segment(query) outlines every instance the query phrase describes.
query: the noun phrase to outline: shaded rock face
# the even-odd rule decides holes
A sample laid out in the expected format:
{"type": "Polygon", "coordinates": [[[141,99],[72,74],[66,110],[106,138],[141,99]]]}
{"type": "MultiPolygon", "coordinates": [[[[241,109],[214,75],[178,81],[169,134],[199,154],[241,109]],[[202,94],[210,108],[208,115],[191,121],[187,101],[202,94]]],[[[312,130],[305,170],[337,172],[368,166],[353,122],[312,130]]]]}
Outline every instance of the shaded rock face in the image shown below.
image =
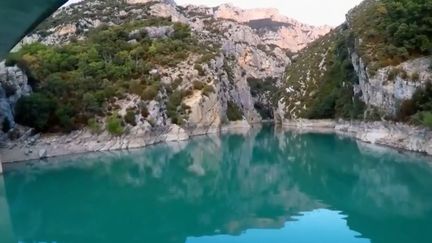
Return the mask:
{"type": "Polygon", "coordinates": [[[15,127],[14,114],[14,109],[17,102],[20,97],[30,94],[31,90],[27,77],[23,71],[16,66],[10,67],[6,67],[4,62],[0,62],[0,126],[1,130],[7,130],[11,129],[15,127]]]}

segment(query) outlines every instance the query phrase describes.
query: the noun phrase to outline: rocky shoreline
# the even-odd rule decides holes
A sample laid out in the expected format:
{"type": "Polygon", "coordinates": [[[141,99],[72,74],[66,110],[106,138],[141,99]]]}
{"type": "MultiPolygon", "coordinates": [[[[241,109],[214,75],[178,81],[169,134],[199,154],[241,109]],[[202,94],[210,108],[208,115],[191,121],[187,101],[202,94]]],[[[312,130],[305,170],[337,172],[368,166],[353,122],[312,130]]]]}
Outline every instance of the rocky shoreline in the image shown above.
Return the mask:
{"type": "MultiPolygon", "coordinates": [[[[194,128],[186,129],[173,125],[167,128],[150,131],[141,132],[137,129],[129,131],[126,135],[118,137],[111,136],[107,133],[103,133],[99,135],[95,135],[86,130],[77,131],[66,135],[48,135],[40,136],[38,135],[11,142],[1,148],[0,147],[1,163],[9,163],[48,158],[83,153],[134,149],[165,142],[170,142],[183,141],[195,136],[232,131],[242,133],[249,130],[252,126],[247,121],[233,122],[220,128],[194,128]]],[[[432,155],[432,131],[425,128],[421,128],[399,123],[383,122],[356,122],[325,120],[286,120],[281,123],[283,128],[293,129],[297,131],[316,132],[329,132],[351,137],[363,142],[391,147],[396,149],[400,149],[432,155]]]]}
{"type": "Polygon", "coordinates": [[[291,128],[310,131],[328,131],[354,138],[360,141],[372,144],[387,146],[392,148],[405,150],[415,152],[424,153],[428,155],[432,155],[432,131],[427,128],[417,127],[401,123],[387,122],[375,122],[345,121],[323,120],[300,120],[302,119],[294,121],[291,120],[283,121],[282,126],[287,128],[291,128]]]}
{"type": "Polygon", "coordinates": [[[238,122],[232,122],[219,128],[211,127],[191,128],[187,129],[174,125],[164,128],[158,128],[153,130],[143,129],[139,127],[133,128],[122,136],[112,136],[106,132],[97,135],[92,133],[87,129],[71,132],[73,133],[62,135],[46,135],[24,136],[18,140],[6,142],[0,149],[0,163],[9,163],[32,160],[42,159],[67,155],[95,152],[136,149],[160,143],[182,141],[189,139],[191,137],[228,131],[247,130],[252,126],[246,121],[240,121],[238,122]]]}

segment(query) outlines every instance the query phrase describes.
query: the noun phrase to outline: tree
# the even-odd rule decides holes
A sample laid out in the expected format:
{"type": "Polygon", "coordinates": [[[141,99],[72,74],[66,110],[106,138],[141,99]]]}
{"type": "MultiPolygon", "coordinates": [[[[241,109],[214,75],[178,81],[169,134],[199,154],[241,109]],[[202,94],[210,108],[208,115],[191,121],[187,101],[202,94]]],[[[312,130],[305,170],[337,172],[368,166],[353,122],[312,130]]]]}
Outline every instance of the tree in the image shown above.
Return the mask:
{"type": "Polygon", "coordinates": [[[38,93],[34,93],[29,96],[22,97],[17,103],[15,110],[16,117],[16,121],[21,124],[33,127],[39,131],[45,131],[49,129],[51,124],[49,123],[54,111],[56,106],[52,99],[47,96],[43,94],[38,93]]]}

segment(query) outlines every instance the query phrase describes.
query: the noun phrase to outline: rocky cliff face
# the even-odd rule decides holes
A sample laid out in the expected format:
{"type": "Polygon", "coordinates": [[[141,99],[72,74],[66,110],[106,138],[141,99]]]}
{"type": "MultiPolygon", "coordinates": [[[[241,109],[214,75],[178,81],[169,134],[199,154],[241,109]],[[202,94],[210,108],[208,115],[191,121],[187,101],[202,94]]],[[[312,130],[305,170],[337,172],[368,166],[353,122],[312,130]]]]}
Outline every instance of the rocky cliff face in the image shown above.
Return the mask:
{"type": "Polygon", "coordinates": [[[17,67],[6,67],[4,62],[0,62],[0,127],[4,132],[9,129],[15,127],[14,114],[14,109],[17,102],[21,97],[27,95],[31,92],[31,88],[28,82],[27,77],[23,71],[17,67]]]}
{"type": "MultiPolygon", "coordinates": [[[[250,123],[272,118],[272,92],[280,86],[285,67],[290,64],[290,55],[327,32],[331,28],[309,26],[283,16],[276,11],[264,9],[242,10],[230,5],[224,5],[214,8],[191,6],[181,7],[176,5],[174,1],[166,0],[149,1],[145,0],[113,0],[105,1],[87,0],[61,9],[43,23],[31,34],[23,39],[14,51],[18,51],[23,45],[36,42],[51,46],[62,46],[72,42],[85,40],[94,29],[106,26],[116,26],[137,21],[159,18],[164,18],[174,23],[179,22],[190,26],[194,37],[200,42],[216,48],[217,52],[204,63],[200,63],[198,71],[196,65],[200,56],[192,55],[174,67],[153,67],[152,75],[160,76],[162,85],[172,85],[175,81],[181,91],[193,88],[195,82],[206,83],[215,91],[206,94],[201,90],[194,90],[181,103],[190,108],[184,122],[184,126],[195,128],[196,133],[204,133],[210,130],[214,130],[230,120],[226,113],[231,103],[237,106],[243,119],[250,123]],[[262,87],[264,82],[266,87],[262,87]]],[[[141,115],[136,116],[137,126],[146,128],[170,126],[172,122],[167,115],[165,91],[161,90],[154,101],[146,102],[150,117],[144,119],[141,115]]],[[[136,43],[141,31],[151,38],[165,38],[171,33],[170,26],[159,26],[152,29],[136,30],[129,33],[130,43],[136,43]]],[[[17,91],[14,100],[2,105],[5,116],[13,128],[13,108],[16,99],[30,91],[26,81],[26,77],[21,71],[18,84],[26,92],[17,91]]],[[[115,105],[121,107],[120,115],[125,116],[128,110],[139,107],[143,100],[130,94],[127,99],[119,99],[115,105]]],[[[12,70],[20,71],[17,67],[3,67],[6,73],[12,70]]],[[[5,81],[12,79],[8,77],[5,81]]]]}
{"type": "Polygon", "coordinates": [[[327,26],[319,26],[319,27],[307,25],[285,16],[281,15],[277,9],[255,9],[245,10],[237,8],[230,4],[226,4],[215,8],[213,14],[216,19],[224,19],[231,20],[248,25],[253,29],[257,31],[262,39],[266,44],[273,45],[296,52],[305,47],[314,40],[324,35],[330,31],[331,27],[327,26]]]}
{"type": "Polygon", "coordinates": [[[402,63],[396,66],[390,66],[378,69],[375,75],[369,75],[363,61],[355,50],[351,54],[352,62],[359,77],[359,84],[355,85],[355,92],[361,95],[361,99],[369,106],[377,108],[383,116],[395,117],[397,114],[401,104],[405,101],[410,100],[418,89],[424,87],[432,78],[432,73],[429,68],[431,64],[431,58],[427,57],[416,58],[402,63]],[[395,69],[401,71],[393,77],[391,76],[395,69]],[[415,75],[419,75],[418,78],[413,78],[415,75]]]}
{"type": "MultiPolygon", "coordinates": [[[[276,113],[280,120],[287,119],[310,118],[310,119],[323,118],[368,119],[400,119],[401,113],[412,115],[428,106],[426,100],[418,101],[413,101],[416,92],[422,89],[432,82],[432,58],[427,43],[422,48],[420,43],[411,44],[424,37],[405,33],[403,29],[396,29],[397,33],[389,34],[400,19],[406,24],[411,24],[415,28],[414,22],[422,23],[424,14],[419,13],[412,19],[413,13],[409,14],[407,18],[394,18],[395,8],[391,1],[383,0],[379,1],[367,0],[348,13],[346,22],[326,35],[310,44],[295,57],[292,65],[288,67],[284,80],[283,89],[277,97],[279,102],[276,113]],[[374,21],[378,21],[382,25],[378,25],[374,21]],[[393,42],[397,37],[399,42],[393,42]]],[[[419,4],[415,9],[406,10],[413,12],[428,8],[419,4]]],[[[425,22],[423,28],[418,31],[426,30],[431,26],[425,22]]],[[[408,1],[402,1],[407,8],[411,5],[408,1]]],[[[424,42],[429,43],[425,35],[424,42]]],[[[406,117],[402,120],[413,119],[406,117]]]]}

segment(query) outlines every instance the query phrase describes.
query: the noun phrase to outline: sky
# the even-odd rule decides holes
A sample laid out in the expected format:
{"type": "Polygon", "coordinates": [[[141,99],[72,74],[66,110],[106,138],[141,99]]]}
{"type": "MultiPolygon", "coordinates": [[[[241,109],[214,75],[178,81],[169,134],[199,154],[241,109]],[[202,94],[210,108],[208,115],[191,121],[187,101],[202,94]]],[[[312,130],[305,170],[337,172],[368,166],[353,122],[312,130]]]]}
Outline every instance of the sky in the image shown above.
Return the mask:
{"type": "MultiPolygon", "coordinates": [[[[236,6],[243,8],[277,8],[282,14],[308,24],[317,25],[325,25],[336,26],[342,23],[345,19],[345,14],[352,8],[361,2],[363,0],[176,0],[176,3],[180,5],[191,4],[197,5],[216,6],[225,3],[231,3],[236,6]]],[[[68,2],[75,2],[80,0],[71,0],[68,2]]]]}

